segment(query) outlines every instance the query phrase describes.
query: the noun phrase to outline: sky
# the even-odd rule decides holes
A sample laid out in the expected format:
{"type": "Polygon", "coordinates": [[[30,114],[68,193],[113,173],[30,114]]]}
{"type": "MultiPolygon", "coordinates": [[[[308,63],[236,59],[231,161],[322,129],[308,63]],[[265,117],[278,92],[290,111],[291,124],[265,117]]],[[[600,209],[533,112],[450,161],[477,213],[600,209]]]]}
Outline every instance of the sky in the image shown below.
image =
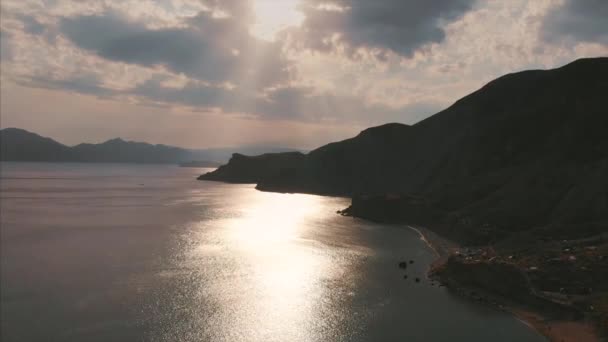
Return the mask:
{"type": "Polygon", "coordinates": [[[187,0],[1,0],[0,5],[0,127],[21,127],[67,144],[101,142],[114,137],[195,148],[266,145],[307,149],[352,136],[367,127],[390,122],[413,124],[445,108],[500,75],[521,70],[558,67],[581,57],[608,56],[608,0],[187,0]]]}

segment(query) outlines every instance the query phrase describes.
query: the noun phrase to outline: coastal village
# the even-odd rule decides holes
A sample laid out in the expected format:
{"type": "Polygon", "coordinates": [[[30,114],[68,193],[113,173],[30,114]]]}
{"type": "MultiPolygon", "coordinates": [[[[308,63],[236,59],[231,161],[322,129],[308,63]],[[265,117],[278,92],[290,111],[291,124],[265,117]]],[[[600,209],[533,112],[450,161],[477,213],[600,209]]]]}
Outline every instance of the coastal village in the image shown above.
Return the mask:
{"type": "Polygon", "coordinates": [[[528,309],[542,313],[542,324],[545,329],[551,329],[551,322],[574,318],[580,321],[592,322],[605,335],[608,328],[608,251],[608,234],[602,233],[592,238],[555,240],[539,239],[538,244],[516,249],[502,245],[474,247],[453,247],[448,250],[446,257],[438,260],[431,271],[431,277],[435,278],[458,293],[503,309],[509,307],[508,311],[522,312],[528,309]]]}

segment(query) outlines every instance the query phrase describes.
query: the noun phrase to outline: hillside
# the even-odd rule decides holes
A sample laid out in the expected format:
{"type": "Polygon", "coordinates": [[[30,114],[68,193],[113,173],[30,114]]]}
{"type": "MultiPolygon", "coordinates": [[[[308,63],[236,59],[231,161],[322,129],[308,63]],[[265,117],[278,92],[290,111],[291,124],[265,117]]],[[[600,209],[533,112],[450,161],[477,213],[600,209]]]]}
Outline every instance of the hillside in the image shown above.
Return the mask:
{"type": "MultiPolygon", "coordinates": [[[[605,95],[608,90],[608,57],[578,60],[558,69],[525,71],[503,76],[458,101],[445,110],[412,126],[389,124],[368,129],[351,139],[326,145],[310,152],[289,167],[282,163],[274,163],[271,156],[267,157],[267,172],[251,177],[250,168],[260,169],[259,160],[252,158],[249,164],[243,155],[233,159],[219,171],[199,177],[208,180],[227,180],[223,175],[230,174],[230,181],[256,182],[261,190],[344,195],[348,196],[398,194],[423,198],[436,210],[442,212],[442,222],[448,223],[455,236],[464,241],[499,240],[517,231],[523,231],[551,224],[565,225],[584,222],[593,226],[606,223],[608,216],[608,124],[608,105],[605,95]],[[481,235],[479,227],[486,227],[481,235]]],[[[273,158],[284,158],[279,154],[273,158]]]]}

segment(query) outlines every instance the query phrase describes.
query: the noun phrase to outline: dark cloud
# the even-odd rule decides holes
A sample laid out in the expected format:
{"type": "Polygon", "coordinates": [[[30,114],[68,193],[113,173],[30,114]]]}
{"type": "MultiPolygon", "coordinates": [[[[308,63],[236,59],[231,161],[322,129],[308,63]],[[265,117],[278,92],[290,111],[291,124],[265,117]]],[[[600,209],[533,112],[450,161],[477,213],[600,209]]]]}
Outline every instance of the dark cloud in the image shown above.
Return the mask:
{"type": "Polygon", "coordinates": [[[608,1],[604,0],[566,0],[563,4],[552,9],[545,18],[541,30],[541,38],[546,41],[551,43],[568,42],[593,42],[608,45],[608,1]]]}
{"type": "Polygon", "coordinates": [[[26,15],[22,15],[18,16],[18,18],[22,23],[24,27],[24,32],[35,35],[40,35],[44,33],[46,29],[46,26],[39,22],[34,16],[26,15]]]}
{"type": "Polygon", "coordinates": [[[216,18],[209,12],[201,12],[198,16],[185,19],[183,27],[175,28],[151,29],[139,22],[130,21],[120,13],[109,11],[99,15],[83,16],[63,18],[60,23],[60,30],[68,39],[81,48],[94,52],[105,59],[145,66],[163,65],[174,73],[183,73],[189,77],[215,83],[227,82],[238,83],[246,81],[250,84],[262,87],[285,81],[288,77],[288,65],[283,56],[279,45],[258,40],[249,35],[247,27],[240,22],[237,17],[229,16],[216,18]]]}
{"type": "Polygon", "coordinates": [[[352,56],[360,49],[365,49],[383,58],[388,50],[403,56],[411,56],[416,50],[429,43],[438,43],[444,40],[445,34],[442,25],[455,20],[471,9],[475,0],[358,0],[304,0],[302,7],[305,17],[302,27],[290,30],[286,34],[296,46],[324,52],[332,51],[340,47],[345,48],[347,53],[352,56]]]}
{"type": "Polygon", "coordinates": [[[100,98],[105,98],[117,95],[117,92],[111,89],[104,87],[100,79],[96,75],[83,73],[83,74],[74,77],[56,78],[51,75],[36,75],[25,77],[16,78],[15,82],[21,86],[37,88],[66,90],[70,92],[89,95],[93,95],[100,98]]]}
{"type": "Polygon", "coordinates": [[[154,102],[161,104],[177,104],[204,109],[216,108],[223,107],[225,99],[233,97],[232,90],[224,88],[200,84],[190,81],[182,87],[168,87],[161,85],[165,78],[163,77],[153,77],[153,78],[136,87],[130,93],[141,97],[147,101],[154,102]]]}

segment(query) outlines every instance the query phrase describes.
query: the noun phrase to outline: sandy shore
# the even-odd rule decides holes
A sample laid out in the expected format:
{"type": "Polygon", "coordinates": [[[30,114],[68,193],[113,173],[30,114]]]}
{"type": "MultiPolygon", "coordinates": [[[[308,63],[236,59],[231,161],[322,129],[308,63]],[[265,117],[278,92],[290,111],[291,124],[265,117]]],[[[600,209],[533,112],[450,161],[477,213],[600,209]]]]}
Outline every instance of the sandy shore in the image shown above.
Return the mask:
{"type": "MultiPolygon", "coordinates": [[[[550,320],[540,314],[518,306],[514,304],[503,304],[501,309],[510,313],[546,337],[551,341],[558,342],[600,342],[601,340],[593,324],[579,321],[556,321],[550,320]]],[[[436,267],[445,263],[452,252],[459,248],[458,244],[442,237],[427,228],[415,226],[407,226],[419,234],[421,239],[437,254],[437,258],[430,267],[429,272],[436,267]]],[[[503,301],[508,303],[508,300],[503,301]]]]}
{"type": "Polygon", "coordinates": [[[432,263],[429,271],[433,269],[435,266],[440,265],[447,261],[447,259],[454,251],[460,247],[457,243],[447,239],[440,236],[434,232],[426,228],[418,226],[414,226],[408,225],[409,228],[415,231],[419,234],[421,239],[436,253],[437,259],[432,263]]]}
{"type": "MultiPolygon", "coordinates": [[[[449,247],[448,243],[449,244],[453,244],[447,240],[440,237],[433,232],[423,227],[415,226],[407,226],[411,229],[415,231],[419,234],[421,239],[440,257],[447,256],[449,247]]],[[[454,244],[455,248],[457,246],[454,244]]]]}
{"type": "Polygon", "coordinates": [[[512,313],[518,318],[545,336],[551,341],[562,342],[596,342],[601,341],[594,326],[589,323],[573,321],[550,321],[536,313],[515,308],[507,308],[508,311],[512,313]]]}

